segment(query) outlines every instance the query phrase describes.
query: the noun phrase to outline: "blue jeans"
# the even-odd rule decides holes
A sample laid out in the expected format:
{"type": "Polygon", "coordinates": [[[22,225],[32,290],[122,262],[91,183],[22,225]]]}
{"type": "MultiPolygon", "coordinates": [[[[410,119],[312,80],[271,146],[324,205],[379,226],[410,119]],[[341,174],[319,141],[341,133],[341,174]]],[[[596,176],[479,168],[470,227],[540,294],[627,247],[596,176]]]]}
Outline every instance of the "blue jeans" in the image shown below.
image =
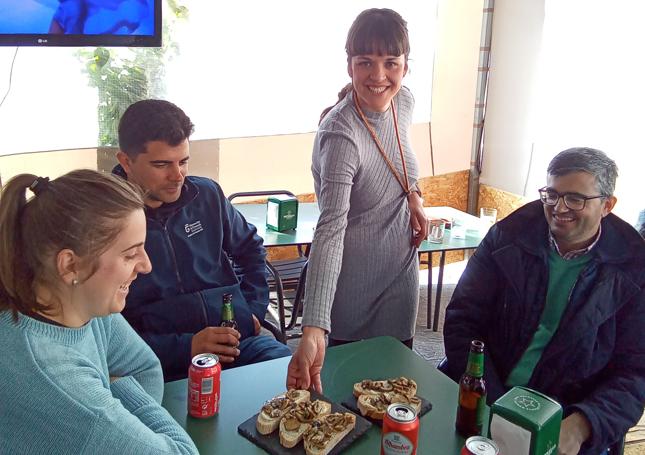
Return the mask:
{"type": "Polygon", "coordinates": [[[239,346],[240,354],[234,362],[229,364],[222,362],[222,368],[227,369],[284,357],[289,356],[292,354],[288,346],[281,343],[274,338],[269,336],[262,335],[245,338],[241,341],[239,346]]]}

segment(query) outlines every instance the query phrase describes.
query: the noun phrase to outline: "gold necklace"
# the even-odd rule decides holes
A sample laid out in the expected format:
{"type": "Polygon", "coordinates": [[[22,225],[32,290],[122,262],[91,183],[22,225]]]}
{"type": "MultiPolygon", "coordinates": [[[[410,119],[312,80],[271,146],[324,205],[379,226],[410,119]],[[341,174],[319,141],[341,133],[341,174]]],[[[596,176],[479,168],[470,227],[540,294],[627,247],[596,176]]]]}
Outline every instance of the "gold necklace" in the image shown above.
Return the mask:
{"type": "Polygon", "coordinates": [[[356,109],[363,122],[370,133],[381,155],[399,183],[403,189],[405,193],[409,195],[411,193],[405,160],[400,138],[398,126],[398,122],[395,108],[393,102],[393,98],[390,102],[390,106],[393,118],[396,137],[402,163],[404,176],[402,178],[394,166],[392,162],[385,153],[384,148],[374,129],[366,117],[361,108],[356,90],[353,90],[353,98],[356,109]]]}

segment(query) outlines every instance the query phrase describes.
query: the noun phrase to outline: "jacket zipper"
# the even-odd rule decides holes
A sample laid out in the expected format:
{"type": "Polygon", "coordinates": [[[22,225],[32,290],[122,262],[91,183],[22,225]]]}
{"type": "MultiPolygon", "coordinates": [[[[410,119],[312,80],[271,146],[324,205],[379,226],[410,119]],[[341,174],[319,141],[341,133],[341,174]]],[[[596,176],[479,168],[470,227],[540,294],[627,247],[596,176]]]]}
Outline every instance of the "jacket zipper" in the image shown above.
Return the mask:
{"type": "MultiPolygon", "coordinates": [[[[182,294],[185,293],[185,289],[184,289],[180,274],[175,250],[167,228],[167,224],[168,220],[162,225],[165,236],[171,252],[171,257],[172,257],[179,289],[182,294]]],[[[207,326],[208,324],[208,319],[206,307],[206,303],[201,292],[197,292],[201,305],[202,312],[204,319],[204,325],[207,326]]]]}
{"type": "Polygon", "coordinates": [[[176,277],[178,284],[179,289],[181,293],[185,293],[183,286],[182,280],[180,275],[175,250],[168,232],[167,225],[167,220],[162,226],[171,254],[173,261],[175,272],[176,277]]]}
{"type": "Polygon", "coordinates": [[[204,299],[203,295],[201,291],[196,291],[199,296],[200,301],[202,305],[202,310],[204,318],[204,326],[207,327],[208,325],[208,319],[206,307],[206,303],[204,299]]]}

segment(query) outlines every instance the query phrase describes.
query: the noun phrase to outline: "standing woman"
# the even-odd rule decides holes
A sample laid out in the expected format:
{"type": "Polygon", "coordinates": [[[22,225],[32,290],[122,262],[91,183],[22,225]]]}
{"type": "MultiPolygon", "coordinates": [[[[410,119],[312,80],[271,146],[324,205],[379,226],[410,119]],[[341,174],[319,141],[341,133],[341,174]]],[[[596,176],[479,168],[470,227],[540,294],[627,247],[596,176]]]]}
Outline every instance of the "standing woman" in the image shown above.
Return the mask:
{"type": "Polygon", "coordinates": [[[158,359],[121,316],[129,286],[139,273],[148,273],[152,268],[143,246],[146,233],[142,198],[132,185],[116,177],[88,170],[72,171],[52,181],[29,174],[18,175],[6,184],[0,199],[0,453],[61,454],[97,453],[142,454],[198,453],[196,448],[186,433],[160,405],[163,392],[163,377],[158,359]],[[36,195],[26,200],[27,188],[36,195]]]}
{"type": "Polygon", "coordinates": [[[409,43],[406,23],[398,13],[389,9],[369,9],[358,15],[349,31],[346,44],[348,72],[353,82],[340,92],[337,104],[323,113],[314,146],[312,169],[320,214],[312,246],[307,277],[303,321],[303,337],[289,365],[287,387],[322,389],[320,376],[325,350],[325,334],[329,333],[329,346],[382,335],[392,335],[412,348],[418,301],[418,247],[427,232],[427,222],[417,185],[418,167],[409,139],[414,100],[409,90],[401,85],[408,69],[409,43]]]}

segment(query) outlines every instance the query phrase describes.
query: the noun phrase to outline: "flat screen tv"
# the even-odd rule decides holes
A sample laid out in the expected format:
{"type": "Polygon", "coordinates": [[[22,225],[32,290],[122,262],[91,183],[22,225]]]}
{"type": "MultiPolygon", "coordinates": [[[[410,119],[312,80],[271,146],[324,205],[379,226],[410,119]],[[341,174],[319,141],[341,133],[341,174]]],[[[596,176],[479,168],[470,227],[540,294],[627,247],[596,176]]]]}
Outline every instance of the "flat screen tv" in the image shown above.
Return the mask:
{"type": "Polygon", "coordinates": [[[0,46],[146,46],[150,47],[161,46],[161,0],[0,0],[0,46]]]}

